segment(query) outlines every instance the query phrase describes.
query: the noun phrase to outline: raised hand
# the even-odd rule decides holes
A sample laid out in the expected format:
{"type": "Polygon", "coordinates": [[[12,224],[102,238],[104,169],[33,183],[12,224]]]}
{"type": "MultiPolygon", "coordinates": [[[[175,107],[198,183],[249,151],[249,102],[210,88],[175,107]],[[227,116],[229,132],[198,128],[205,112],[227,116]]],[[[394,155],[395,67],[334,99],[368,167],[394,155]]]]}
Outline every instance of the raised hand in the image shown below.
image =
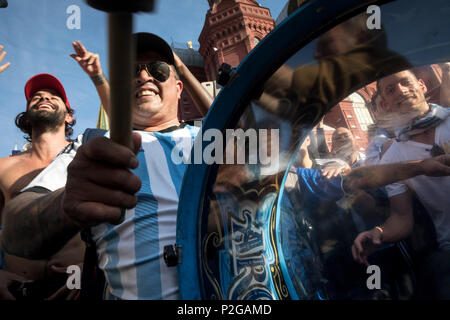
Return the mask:
{"type": "Polygon", "coordinates": [[[71,42],[76,53],[74,54],[70,54],[71,57],[78,62],[82,69],[91,77],[96,76],[102,74],[102,70],[99,55],[91,52],[87,50],[81,42],[82,41],[71,42]]]}
{"type": "MultiPolygon", "coordinates": [[[[2,62],[6,54],[6,51],[3,51],[3,47],[4,48],[1,44],[0,47],[0,63],[2,62]]],[[[0,73],[7,69],[10,65],[10,62],[5,63],[4,65],[0,65],[0,73]]]]}

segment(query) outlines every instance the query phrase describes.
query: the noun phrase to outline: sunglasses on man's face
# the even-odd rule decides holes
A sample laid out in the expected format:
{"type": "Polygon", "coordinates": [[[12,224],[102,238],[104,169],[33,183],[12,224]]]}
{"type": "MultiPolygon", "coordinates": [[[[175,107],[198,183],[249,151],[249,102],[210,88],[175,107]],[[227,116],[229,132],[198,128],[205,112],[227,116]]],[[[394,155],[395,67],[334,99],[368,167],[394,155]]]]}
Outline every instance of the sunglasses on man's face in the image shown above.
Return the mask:
{"type": "Polygon", "coordinates": [[[136,76],[138,76],[142,70],[145,70],[149,76],[151,76],[155,79],[160,82],[164,82],[169,78],[170,74],[170,66],[166,62],[160,61],[155,61],[147,64],[136,64],[135,71],[136,76]]]}

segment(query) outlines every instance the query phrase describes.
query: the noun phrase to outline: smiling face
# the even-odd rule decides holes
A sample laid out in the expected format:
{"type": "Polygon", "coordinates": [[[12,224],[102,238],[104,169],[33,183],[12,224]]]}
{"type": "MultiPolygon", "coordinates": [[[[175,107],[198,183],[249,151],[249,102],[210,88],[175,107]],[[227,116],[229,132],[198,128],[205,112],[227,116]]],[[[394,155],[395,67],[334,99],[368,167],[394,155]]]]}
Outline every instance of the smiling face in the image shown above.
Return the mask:
{"type": "Polygon", "coordinates": [[[427,89],[422,79],[418,80],[412,72],[408,71],[403,71],[391,75],[384,78],[379,81],[379,88],[381,95],[385,102],[385,107],[387,111],[405,113],[412,111],[418,111],[421,113],[427,112],[429,108],[425,98],[425,94],[427,89]]]}
{"type": "Polygon", "coordinates": [[[48,126],[52,127],[61,125],[65,123],[69,123],[73,121],[73,115],[67,112],[67,108],[65,104],[57,91],[53,89],[42,89],[35,92],[30,99],[27,106],[27,113],[33,126],[48,126]]]}
{"type": "MultiPolygon", "coordinates": [[[[157,80],[143,68],[138,73],[135,77],[135,104],[133,110],[133,125],[135,129],[145,130],[153,126],[158,126],[177,119],[178,104],[183,86],[181,81],[176,79],[174,71],[171,66],[169,79],[161,83],[157,80]]],[[[138,56],[137,64],[144,65],[154,61],[161,61],[168,62],[165,58],[158,54],[153,52],[148,52],[138,56]]]]}
{"type": "Polygon", "coordinates": [[[33,111],[40,111],[45,110],[51,112],[61,110],[66,110],[66,107],[62,99],[57,91],[53,89],[42,89],[35,92],[31,97],[29,101],[27,106],[27,110],[33,111]]]}
{"type": "Polygon", "coordinates": [[[46,118],[47,117],[52,118],[56,118],[55,117],[64,119],[65,122],[70,123],[73,119],[73,115],[67,112],[67,108],[63,100],[55,89],[42,89],[37,91],[33,94],[28,102],[27,111],[31,116],[39,118],[40,117],[46,118]]]}

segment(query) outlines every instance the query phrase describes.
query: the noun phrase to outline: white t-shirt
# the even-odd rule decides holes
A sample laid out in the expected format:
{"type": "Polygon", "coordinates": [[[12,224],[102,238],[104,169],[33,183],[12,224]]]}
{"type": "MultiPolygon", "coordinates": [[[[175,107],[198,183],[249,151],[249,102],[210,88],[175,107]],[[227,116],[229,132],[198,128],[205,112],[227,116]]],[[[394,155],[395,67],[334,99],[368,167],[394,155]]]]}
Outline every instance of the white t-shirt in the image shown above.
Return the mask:
{"type": "MultiPolygon", "coordinates": [[[[426,209],[434,223],[440,248],[445,249],[450,249],[450,177],[430,177],[422,175],[389,185],[386,188],[389,198],[406,192],[408,188],[414,191],[419,199],[426,209]]],[[[425,159],[431,157],[430,152],[432,145],[410,141],[400,142],[395,141],[382,158],[380,164],[383,164],[425,159]]],[[[448,118],[435,128],[435,144],[442,148],[446,154],[450,154],[450,118],[448,118]]]]}

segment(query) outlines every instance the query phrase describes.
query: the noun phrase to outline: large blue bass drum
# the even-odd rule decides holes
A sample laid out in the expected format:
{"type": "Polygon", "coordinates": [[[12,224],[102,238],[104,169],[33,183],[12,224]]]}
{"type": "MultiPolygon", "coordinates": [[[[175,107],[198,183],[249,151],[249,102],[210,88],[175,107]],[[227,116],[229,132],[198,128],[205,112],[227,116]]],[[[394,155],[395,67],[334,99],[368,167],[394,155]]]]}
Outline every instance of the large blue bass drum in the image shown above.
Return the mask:
{"type": "MultiPolygon", "coordinates": [[[[446,0],[413,0],[379,1],[344,0],[337,1],[312,0],[289,6],[289,15],[234,69],[224,76],[226,82],[205,119],[200,133],[194,144],[192,155],[201,151],[202,161],[188,166],[183,183],[178,212],[176,248],[181,299],[301,299],[410,299],[427,296],[432,289],[425,285],[433,282],[425,260],[435,251],[444,247],[448,220],[436,218],[436,211],[411,181],[394,181],[374,187],[362,185],[349,193],[344,187],[345,173],[369,165],[379,165],[394,153],[390,148],[397,148],[396,133],[414,118],[395,111],[384,94],[383,79],[413,69],[418,84],[427,103],[444,107],[450,106],[445,96],[450,88],[450,3],[446,0]],[[405,211],[414,215],[414,228],[408,235],[394,242],[385,242],[369,253],[368,262],[377,268],[369,268],[355,259],[352,248],[358,235],[377,226],[382,229],[392,215],[392,184],[403,184],[414,192],[405,211]]],[[[449,216],[448,197],[440,202],[438,210],[449,216]]],[[[433,177],[436,186],[448,183],[449,177],[433,177]]],[[[448,154],[450,141],[445,142],[437,147],[448,154]]]]}

